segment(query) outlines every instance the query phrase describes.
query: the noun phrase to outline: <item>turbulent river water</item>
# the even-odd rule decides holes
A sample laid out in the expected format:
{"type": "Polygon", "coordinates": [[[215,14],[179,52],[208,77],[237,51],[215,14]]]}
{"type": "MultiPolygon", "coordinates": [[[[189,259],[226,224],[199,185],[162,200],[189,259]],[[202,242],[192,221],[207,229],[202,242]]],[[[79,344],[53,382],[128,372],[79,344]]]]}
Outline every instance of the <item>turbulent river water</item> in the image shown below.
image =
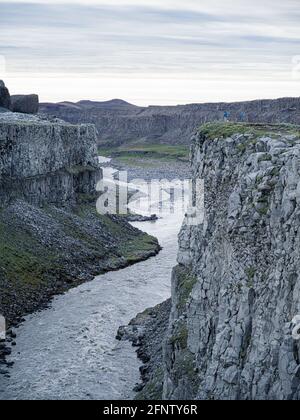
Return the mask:
{"type": "Polygon", "coordinates": [[[15,362],[9,370],[10,378],[0,377],[0,399],[130,399],[134,397],[133,388],[139,381],[139,367],[141,363],[137,358],[134,348],[127,342],[119,342],[115,338],[118,327],[127,323],[138,313],[167,299],[170,295],[170,280],[172,267],[176,264],[177,246],[177,237],[184,214],[178,213],[163,217],[155,222],[132,223],[138,228],[158,238],[163,249],[157,256],[124,269],[98,276],[93,280],[54,298],[49,308],[26,317],[26,321],[18,328],[16,344],[8,361],[15,362]]]}

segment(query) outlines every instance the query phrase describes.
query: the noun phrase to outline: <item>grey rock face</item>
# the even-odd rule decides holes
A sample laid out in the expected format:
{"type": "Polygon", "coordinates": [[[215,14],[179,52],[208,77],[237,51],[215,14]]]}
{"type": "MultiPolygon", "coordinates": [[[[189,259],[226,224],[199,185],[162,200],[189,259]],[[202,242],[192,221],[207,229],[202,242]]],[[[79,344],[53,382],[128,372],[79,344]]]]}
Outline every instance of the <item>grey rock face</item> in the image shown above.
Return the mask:
{"type": "Polygon", "coordinates": [[[10,109],[11,101],[9,92],[4,83],[1,79],[0,82],[0,108],[10,109]]]}
{"type": "Polygon", "coordinates": [[[39,99],[38,95],[32,94],[30,95],[12,95],[11,98],[11,110],[14,112],[29,114],[34,114],[38,113],[39,107],[39,99]]]}
{"type": "Polygon", "coordinates": [[[292,338],[292,319],[300,313],[300,232],[299,228],[300,212],[300,149],[299,128],[295,128],[294,133],[288,132],[282,127],[264,127],[255,132],[251,127],[243,133],[228,133],[228,125],[223,125],[224,139],[221,133],[216,134],[213,129],[200,132],[193,138],[192,155],[193,177],[205,180],[205,223],[199,226],[183,226],[179,237],[180,249],[178,259],[180,265],[174,270],[172,282],[172,310],[167,339],[164,346],[165,371],[164,399],[293,399],[300,400],[300,342],[292,338]]]}
{"type": "Polygon", "coordinates": [[[133,320],[131,320],[128,326],[121,326],[118,331],[117,339],[122,340],[128,340],[132,342],[133,346],[138,347],[137,352],[137,356],[144,364],[140,369],[142,381],[134,390],[139,393],[134,398],[140,400],[162,400],[163,380],[164,378],[162,365],[163,361],[162,346],[162,336],[164,335],[168,325],[171,303],[170,299],[152,308],[148,309],[142,313],[138,314],[133,320]]]}
{"type": "Polygon", "coordinates": [[[97,158],[96,133],[94,125],[72,125],[58,120],[48,121],[36,116],[9,112],[0,115],[0,297],[0,313],[4,315],[10,325],[20,321],[23,315],[38,309],[50,300],[53,295],[88,280],[101,273],[121,268],[156,255],[160,248],[157,240],[140,231],[118,216],[98,214],[96,210],[97,193],[95,184],[103,177],[97,158]],[[131,252],[126,251],[129,243],[131,252]],[[146,240],[148,249],[144,249],[146,240]]]}
{"type": "Polygon", "coordinates": [[[76,201],[76,195],[94,193],[96,183],[100,178],[100,171],[96,157],[97,153],[95,127],[91,125],[81,125],[77,126],[65,123],[45,121],[33,116],[12,113],[0,115],[0,193],[1,205],[5,205],[14,198],[24,199],[33,204],[40,204],[44,202],[59,203],[76,201]]]}

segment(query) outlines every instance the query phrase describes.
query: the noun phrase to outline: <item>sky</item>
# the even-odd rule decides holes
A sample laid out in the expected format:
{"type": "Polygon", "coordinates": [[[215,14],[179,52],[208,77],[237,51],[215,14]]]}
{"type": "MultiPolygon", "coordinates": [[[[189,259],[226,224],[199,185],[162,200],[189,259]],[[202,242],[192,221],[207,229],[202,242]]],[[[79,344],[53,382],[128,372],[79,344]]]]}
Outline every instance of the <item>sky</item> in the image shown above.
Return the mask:
{"type": "Polygon", "coordinates": [[[4,80],[12,93],[39,93],[41,101],[76,101],[84,99],[101,100],[120,98],[139,105],[172,105],[185,103],[230,101],[291,96],[300,96],[300,17],[299,0],[97,0],[14,0],[10,1],[0,0],[0,78],[4,80]]]}

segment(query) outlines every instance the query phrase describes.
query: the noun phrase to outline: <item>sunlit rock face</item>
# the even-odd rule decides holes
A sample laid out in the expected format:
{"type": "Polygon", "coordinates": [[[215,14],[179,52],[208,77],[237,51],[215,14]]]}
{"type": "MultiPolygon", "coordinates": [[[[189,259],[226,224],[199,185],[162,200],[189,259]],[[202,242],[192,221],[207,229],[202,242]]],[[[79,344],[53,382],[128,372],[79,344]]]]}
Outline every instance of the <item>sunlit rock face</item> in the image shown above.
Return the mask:
{"type": "Polygon", "coordinates": [[[205,180],[205,223],[198,226],[183,225],[179,238],[180,249],[178,259],[179,265],[174,269],[172,281],[172,310],[167,338],[164,347],[165,378],[164,383],[164,399],[300,399],[300,343],[293,333],[295,326],[292,322],[295,316],[300,314],[300,233],[299,229],[300,211],[300,148],[299,127],[222,124],[211,124],[204,127],[193,138],[192,155],[193,177],[205,180]]]}

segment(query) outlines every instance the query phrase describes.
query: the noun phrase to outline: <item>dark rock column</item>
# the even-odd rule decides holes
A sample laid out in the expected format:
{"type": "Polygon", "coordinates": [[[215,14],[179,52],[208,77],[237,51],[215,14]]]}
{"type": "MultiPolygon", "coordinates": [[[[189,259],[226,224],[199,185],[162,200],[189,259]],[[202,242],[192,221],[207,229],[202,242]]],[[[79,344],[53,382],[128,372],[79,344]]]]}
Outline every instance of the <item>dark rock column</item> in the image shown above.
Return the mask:
{"type": "Polygon", "coordinates": [[[38,113],[39,107],[39,99],[38,95],[32,94],[30,95],[12,95],[11,98],[11,111],[16,112],[28,114],[34,114],[38,113]]]}
{"type": "Polygon", "coordinates": [[[3,81],[1,79],[0,82],[0,107],[3,108],[10,109],[11,103],[11,99],[10,94],[3,81]]]}

